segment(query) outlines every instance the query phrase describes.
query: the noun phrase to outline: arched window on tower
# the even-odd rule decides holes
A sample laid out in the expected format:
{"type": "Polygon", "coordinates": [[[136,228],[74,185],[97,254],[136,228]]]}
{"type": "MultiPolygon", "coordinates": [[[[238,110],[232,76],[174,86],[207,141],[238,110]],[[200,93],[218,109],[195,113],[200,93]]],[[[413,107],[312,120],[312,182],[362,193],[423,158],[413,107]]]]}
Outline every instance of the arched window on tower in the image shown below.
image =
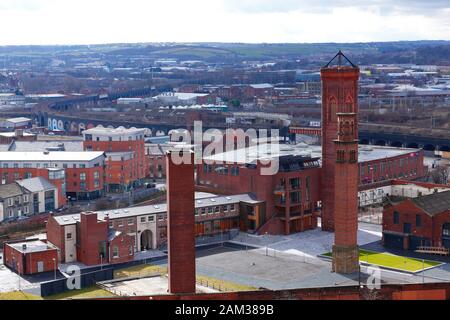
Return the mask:
{"type": "Polygon", "coordinates": [[[337,114],[336,116],[338,110],[337,105],[337,101],[335,97],[333,95],[329,100],[328,117],[328,121],[331,122],[335,122],[337,118],[337,114]]]}
{"type": "Polygon", "coordinates": [[[349,94],[346,99],[343,112],[348,113],[354,113],[354,103],[352,98],[349,94]]]}

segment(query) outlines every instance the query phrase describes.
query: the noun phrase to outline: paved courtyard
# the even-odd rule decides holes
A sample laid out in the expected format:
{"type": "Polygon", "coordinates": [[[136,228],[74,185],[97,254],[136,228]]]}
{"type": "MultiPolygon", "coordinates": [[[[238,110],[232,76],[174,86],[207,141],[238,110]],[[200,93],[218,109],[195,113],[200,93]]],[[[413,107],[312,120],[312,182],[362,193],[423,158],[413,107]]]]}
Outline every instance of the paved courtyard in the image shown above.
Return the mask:
{"type": "MultiPolygon", "coordinates": [[[[116,282],[108,283],[103,284],[102,287],[107,290],[117,295],[122,296],[132,296],[155,295],[162,295],[167,294],[168,286],[168,277],[158,277],[153,277],[116,282]]],[[[197,286],[197,293],[213,293],[217,291],[201,286],[197,286]]]]}

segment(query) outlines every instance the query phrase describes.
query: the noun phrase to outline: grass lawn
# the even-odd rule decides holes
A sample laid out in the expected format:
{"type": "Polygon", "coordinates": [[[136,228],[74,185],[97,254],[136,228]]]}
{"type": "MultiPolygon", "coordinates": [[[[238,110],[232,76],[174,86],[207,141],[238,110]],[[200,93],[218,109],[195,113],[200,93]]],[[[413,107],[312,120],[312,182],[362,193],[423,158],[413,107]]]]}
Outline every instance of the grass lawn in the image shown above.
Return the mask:
{"type": "Polygon", "coordinates": [[[29,293],[18,291],[13,291],[15,292],[0,293],[0,300],[42,300],[42,297],[34,295],[33,295],[29,293]]]}
{"type": "Polygon", "coordinates": [[[135,266],[114,271],[114,279],[126,278],[131,277],[140,277],[152,275],[157,274],[165,274],[169,271],[167,271],[167,267],[163,266],[153,265],[138,265],[136,266],[135,266]]]}
{"type": "Polygon", "coordinates": [[[232,282],[222,280],[208,277],[206,276],[201,275],[197,275],[196,278],[198,284],[202,284],[211,288],[220,289],[220,291],[234,292],[241,291],[254,291],[258,290],[257,288],[232,282]]]}
{"type": "MultiPolygon", "coordinates": [[[[440,265],[442,263],[435,261],[425,260],[424,262],[420,259],[399,256],[387,253],[382,253],[364,250],[360,248],[359,253],[360,262],[367,263],[374,265],[406,271],[415,272],[421,271],[421,270],[440,265]]],[[[323,254],[324,256],[331,257],[333,253],[329,253],[323,254]]]]}
{"type": "Polygon", "coordinates": [[[54,300],[75,299],[99,298],[102,297],[110,297],[115,296],[115,295],[108,291],[101,289],[96,286],[92,286],[94,287],[91,287],[79,290],[74,290],[51,296],[45,297],[44,300],[54,300]]]}

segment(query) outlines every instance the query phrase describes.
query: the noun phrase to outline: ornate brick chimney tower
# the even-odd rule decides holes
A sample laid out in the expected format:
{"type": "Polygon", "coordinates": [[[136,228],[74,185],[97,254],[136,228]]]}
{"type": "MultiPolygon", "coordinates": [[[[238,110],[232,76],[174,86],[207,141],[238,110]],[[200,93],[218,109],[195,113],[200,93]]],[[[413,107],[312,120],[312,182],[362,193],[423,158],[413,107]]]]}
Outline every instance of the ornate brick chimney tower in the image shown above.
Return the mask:
{"type": "Polygon", "coordinates": [[[323,83],[323,156],[322,186],[323,202],[322,220],[323,230],[335,230],[335,241],[332,254],[333,259],[332,268],[334,272],[347,274],[359,271],[359,258],[357,242],[358,178],[358,89],[359,69],[340,52],[321,71],[323,83]],[[330,65],[337,57],[339,65],[331,67],[330,65]],[[351,66],[342,66],[343,57],[351,66]]]}
{"type": "Polygon", "coordinates": [[[195,197],[194,174],[194,153],[189,150],[178,150],[174,151],[169,151],[166,156],[167,180],[167,195],[168,217],[167,227],[168,233],[168,254],[169,292],[173,294],[190,293],[196,293],[195,240],[195,197]],[[179,163],[181,159],[190,158],[191,162],[189,164],[183,163],[179,163]],[[189,153],[188,157],[182,155],[182,153],[189,153]]]}
{"type": "Polygon", "coordinates": [[[321,185],[322,195],[322,230],[332,232],[335,228],[334,224],[335,202],[334,192],[340,186],[335,186],[336,154],[334,141],[338,136],[338,113],[344,112],[349,105],[353,105],[353,112],[358,113],[357,108],[359,69],[339,51],[337,55],[324,67],[321,69],[322,89],[322,181],[321,185]],[[343,65],[343,59],[348,62],[349,66],[343,65]],[[335,63],[336,61],[338,65],[331,65],[335,63]]]}

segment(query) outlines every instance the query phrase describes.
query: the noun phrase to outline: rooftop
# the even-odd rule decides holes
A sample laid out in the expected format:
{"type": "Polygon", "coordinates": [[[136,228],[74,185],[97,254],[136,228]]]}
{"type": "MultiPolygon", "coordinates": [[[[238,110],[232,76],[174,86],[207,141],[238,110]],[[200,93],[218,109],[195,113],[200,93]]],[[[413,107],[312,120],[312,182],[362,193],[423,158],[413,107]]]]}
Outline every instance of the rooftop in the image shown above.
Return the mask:
{"type": "MultiPolygon", "coordinates": [[[[261,144],[243,149],[234,150],[210,156],[204,157],[204,160],[216,161],[219,162],[245,164],[256,164],[256,162],[289,156],[301,156],[307,158],[322,158],[322,146],[309,145],[302,143],[294,145],[288,144],[274,144],[261,144]]],[[[413,149],[378,146],[359,146],[359,163],[372,161],[410,154],[414,154],[420,151],[419,149],[413,149]]]]}
{"type": "Polygon", "coordinates": [[[28,179],[15,181],[20,185],[29,191],[34,193],[37,192],[51,190],[55,189],[55,186],[45,179],[46,178],[39,177],[28,179]]]}
{"type": "Polygon", "coordinates": [[[78,161],[91,161],[104,156],[103,152],[90,151],[76,152],[61,151],[45,152],[12,152],[9,151],[5,152],[0,152],[0,161],[14,161],[23,162],[46,161],[50,162],[61,161],[73,162],[78,161]]]}
{"type": "Polygon", "coordinates": [[[0,185],[0,199],[4,199],[13,197],[21,195],[24,193],[22,188],[21,187],[18,183],[12,183],[10,184],[0,185]]]}
{"type": "Polygon", "coordinates": [[[23,117],[18,117],[14,118],[10,118],[5,120],[12,123],[29,122],[31,121],[31,119],[23,117]]]}
{"type": "Polygon", "coordinates": [[[121,126],[117,128],[106,128],[100,125],[97,127],[83,131],[83,135],[89,134],[94,135],[114,135],[135,134],[144,134],[146,129],[142,128],[140,129],[133,127],[128,129],[124,127],[121,126]]]}
{"type": "Polygon", "coordinates": [[[35,241],[29,241],[16,243],[12,243],[8,244],[9,246],[22,253],[30,253],[46,251],[50,249],[51,249],[48,245],[48,244],[42,241],[38,240],[33,240],[35,241]]]}
{"type": "MultiPolygon", "coordinates": [[[[99,220],[104,220],[107,215],[111,219],[125,218],[146,215],[167,213],[167,203],[162,203],[153,205],[127,208],[114,210],[101,211],[97,212],[99,220]]],[[[240,202],[253,203],[261,203],[255,199],[251,194],[244,194],[225,196],[221,196],[205,193],[196,193],[195,207],[200,208],[212,206],[218,206],[228,204],[235,204],[240,202]]],[[[55,220],[61,225],[70,225],[80,221],[80,214],[72,214],[74,215],[54,216],[55,220]]]]}
{"type": "Polygon", "coordinates": [[[450,210],[450,190],[445,192],[437,193],[433,194],[412,199],[415,205],[423,210],[431,216],[433,216],[441,213],[450,210]]]}

